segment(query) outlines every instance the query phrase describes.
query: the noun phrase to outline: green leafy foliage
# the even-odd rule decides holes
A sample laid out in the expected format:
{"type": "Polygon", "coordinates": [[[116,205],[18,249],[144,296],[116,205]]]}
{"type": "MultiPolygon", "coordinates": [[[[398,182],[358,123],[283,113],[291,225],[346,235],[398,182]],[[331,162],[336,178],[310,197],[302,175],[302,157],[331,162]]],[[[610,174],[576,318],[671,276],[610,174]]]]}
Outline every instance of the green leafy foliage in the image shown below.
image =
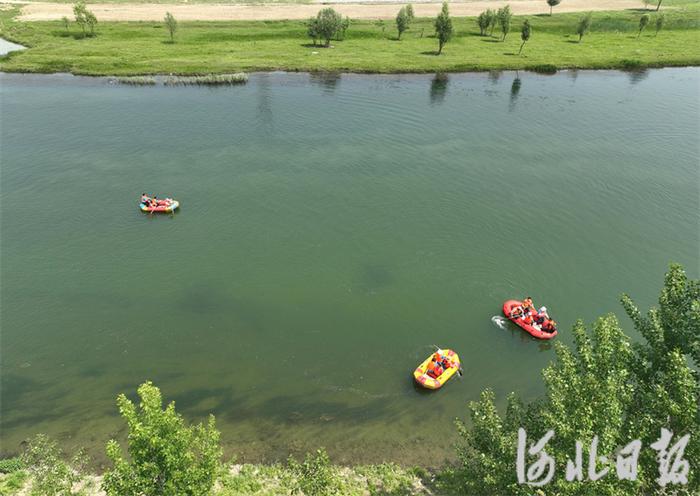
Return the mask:
{"type": "Polygon", "coordinates": [[[410,18],[407,11],[406,7],[402,7],[399,11],[395,20],[397,28],[398,34],[398,39],[400,40],[403,33],[408,29],[410,22],[410,18]]]}
{"type": "Polygon", "coordinates": [[[104,474],[103,489],[111,496],[156,496],[173,494],[191,496],[208,494],[214,484],[220,465],[221,450],[219,441],[220,435],[216,429],[214,417],[210,416],[207,425],[187,426],[172,402],[163,410],[161,391],[149,381],[137,388],[140,401],[138,407],[122,394],[117,399],[120,412],[128,427],[128,459],[124,458],[119,444],[114,439],[107,443],[107,455],[115,466],[104,474]]]}
{"type": "Polygon", "coordinates": [[[531,28],[529,20],[526,19],[523,23],[521,30],[521,37],[522,43],[520,47],[519,54],[521,53],[524,46],[526,42],[530,39],[531,33],[531,28]]]}
{"type": "Polygon", "coordinates": [[[176,20],[174,16],[170,12],[166,12],[165,16],[164,21],[165,26],[168,31],[170,36],[171,42],[174,42],[174,35],[177,29],[178,25],[176,20]]]}
{"type": "Polygon", "coordinates": [[[23,464],[31,478],[31,494],[39,496],[65,496],[74,494],[73,485],[82,480],[84,468],[88,460],[81,449],[69,462],[65,461],[63,453],[56,442],[43,434],[39,434],[30,440],[21,458],[23,464]]]}
{"type": "Polygon", "coordinates": [[[409,4],[406,5],[406,12],[409,19],[409,23],[412,22],[415,18],[414,10],[413,5],[409,3],[409,4]]]}
{"type": "Polygon", "coordinates": [[[325,8],[318,12],[317,17],[310,20],[308,24],[308,35],[314,39],[314,45],[317,39],[325,40],[325,47],[330,46],[330,41],[335,37],[339,35],[340,39],[344,38],[344,35],[349,25],[349,19],[343,17],[336,11],[332,8],[325,8]]]}
{"type": "Polygon", "coordinates": [[[20,492],[25,487],[28,477],[28,473],[23,470],[18,470],[5,475],[0,475],[0,495],[5,496],[20,494],[20,492]]]}
{"type": "Polygon", "coordinates": [[[442,53],[443,46],[452,38],[453,32],[453,25],[449,13],[448,2],[443,2],[441,10],[436,19],[435,24],[435,30],[439,45],[438,55],[442,53]]]}
{"type": "Polygon", "coordinates": [[[288,461],[289,470],[296,476],[296,481],[293,487],[293,492],[300,492],[307,496],[329,496],[342,494],[342,488],[341,479],[335,468],[331,464],[328,456],[325,450],[320,449],[314,454],[308,453],[303,462],[299,463],[294,458],[290,457],[288,461]]]}
{"type": "Polygon", "coordinates": [[[481,36],[485,36],[488,30],[494,23],[495,18],[496,14],[492,9],[488,9],[485,11],[481,12],[477,19],[477,23],[479,27],[481,36]]]}
{"type": "Polygon", "coordinates": [[[583,37],[590,29],[592,21],[592,14],[590,12],[581,17],[577,25],[576,29],[576,33],[579,37],[579,43],[583,37]]]}
{"type": "Polygon", "coordinates": [[[15,457],[13,458],[0,459],[0,473],[6,473],[4,474],[10,473],[21,470],[25,467],[20,457],[15,457]]]}
{"type": "Polygon", "coordinates": [[[98,20],[92,11],[88,10],[84,2],[80,1],[73,6],[73,11],[76,23],[80,26],[84,37],[88,36],[88,28],[89,30],[89,36],[94,36],[94,30],[98,20]]]}
{"type": "Polygon", "coordinates": [[[513,15],[509,5],[507,5],[497,11],[497,16],[498,24],[500,27],[502,35],[503,35],[502,40],[505,41],[507,34],[510,32],[511,22],[513,15]]]}
{"type": "MultiPolygon", "coordinates": [[[[524,427],[530,443],[539,440],[551,428],[555,434],[546,445],[546,452],[556,460],[556,477],[544,488],[546,494],[567,495],[589,494],[619,496],[630,494],[657,494],[659,470],[656,454],[650,447],[659,437],[662,427],[674,432],[674,441],[687,434],[691,437],[684,454],[686,460],[700,460],[700,415],[698,405],[700,394],[697,373],[690,368],[687,361],[690,356],[697,363],[697,345],[700,334],[700,282],[688,280],[680,265],[672,265],[666,277],[657,308],[643,317],[628,295],[622,297],[623,307],[646,342],[633,345],[615,317],[610,314],[598,320],[589,333],[580,321],[572,328],[576,347],[572,350],[560,343],[556,344],[556,361],[543,371],[546,395],[540,400],[524,405],[511,393],[504,417],[497,412],[493,392],[486,390],[479,401],[470,404],[471,428],[458,421],[457,425],[461,440],[458,452],[461,467],[444,478],[463,493],[491,495],[510,494],[532,494],[531,487],[518,483],[515,467],[518,429],[524,427]],[[576,441],[582,442],[582,458],[587,468],[593,437],[598,437],[597,453],[608,456],[609,461],[598,465],[598,470],[607,467],[612,472],[599,480],[565,480],[565,469],[568,460],[574,460],[576,441]],[[636,480],[621,480],[615,475],[614,454],[636,438],[642,443],[636,480]]],[[[697,494],[700,489],[697,465],[691,461],[687,486],[671,486],[673,494],[684,495],[697,494]]]]}

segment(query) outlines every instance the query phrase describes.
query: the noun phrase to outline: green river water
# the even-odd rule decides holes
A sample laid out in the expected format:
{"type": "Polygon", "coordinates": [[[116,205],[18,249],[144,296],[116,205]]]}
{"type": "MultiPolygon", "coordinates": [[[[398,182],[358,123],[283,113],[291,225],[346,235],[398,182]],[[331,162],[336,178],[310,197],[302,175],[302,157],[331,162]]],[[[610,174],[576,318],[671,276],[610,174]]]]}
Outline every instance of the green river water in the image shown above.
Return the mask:
{"type": "Polygon", "coordinates": [[[608,312],[623,313],[617,298],[625,290],[645,309],[656,300],[669,261],[682,262],[692,277],[698,277],[700,252],[699,68],[642,72],[563,72],[551,77],[522,73],[403,76],[254,74],[246,86],[221,88],[120,86],[105,79],[0,74],[1,246],[1,454],[17,453],[23,439],[41,431],[57,438],[67,447],[85,445],[100,463],[106,439],[126,433],[114,401],[119,392],[134,396],[138,384],[150,378],[190,421],[215,413],[226,451],[245,461],[271,461],[324,445],[338,463],[389,461],[433,464],[452,455],[455,417],[467,417],[467,403],[489,386],[501,402],[511,390],[530,400],[543,392],[540,370],[554,358],[553,344],[536,341],[508,323],[503,330],[494,319],[505,299],[532,295],[536,305],[546,304],[562,329],[556,341],[572,344],[570,328],[578,317],[588,321],[608,312]],[[432,394],[415,387],[411,373],[436,344],[460,353],[465,375],[432,394]],[[136,208],[141,191],[179,198],[182,210],[175,215],[148,216],[136,208]],[[426,441],[434,451],[429,463],[423,458],[426,441]]]}

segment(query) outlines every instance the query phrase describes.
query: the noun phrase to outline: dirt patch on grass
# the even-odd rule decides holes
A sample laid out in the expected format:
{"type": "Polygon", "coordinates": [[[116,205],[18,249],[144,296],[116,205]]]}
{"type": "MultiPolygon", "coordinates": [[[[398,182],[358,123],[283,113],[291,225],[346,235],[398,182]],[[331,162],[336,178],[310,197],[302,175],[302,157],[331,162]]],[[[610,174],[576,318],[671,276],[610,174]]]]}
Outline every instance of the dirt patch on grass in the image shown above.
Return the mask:
{"type": "MultiPolygon", "coordinates": [[[[97,3],[88,5],[100,21],[161,21],[168,11],[179,21],[194,20],[210,21],[229,20],[270,20],[307,19],[316,14],[321,7],[319,4],[270,4],[248,5],[226,4],[169,4],[127,3],[97,3]]],[[[452,16],[474,16],[489,8],[497,8],[509,4],[516,15],[549,13],[549,7],[544,0],[480,0],[472,2],[451,3],[450,8],[452,16]]],[[[394,19],[399,8],[397,4],[361,3],[340,3],[333,6],[340,13],[354,19],[394,19]]],[[[554,9],[558,13],[585,11],[620,10],[640,7],[640,0],[567,0],[554,9]]],[[[64,16],[72,18],[72,5],[57,3],[37,3],[24,4],[19,19],[25,21],[59,20],[64,16]]],[[[415,15],[419,17],[435,17],[441,8],[439,3],[414,4],[415,15]]]]}

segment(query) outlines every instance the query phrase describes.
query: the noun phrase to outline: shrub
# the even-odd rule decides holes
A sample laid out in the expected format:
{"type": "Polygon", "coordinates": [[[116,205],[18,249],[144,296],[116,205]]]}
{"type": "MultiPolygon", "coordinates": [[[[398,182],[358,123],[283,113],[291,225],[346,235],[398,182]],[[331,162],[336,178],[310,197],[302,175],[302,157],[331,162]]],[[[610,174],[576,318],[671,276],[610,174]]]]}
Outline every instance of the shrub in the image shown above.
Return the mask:
{"type": "Polygon", "coordinates": [[[342,489],[341,480],[335,469],[331,464],[328,456],[325,450],[320,449],[314,454],[308,453],[302,463],[297,462],[292,456],[288,460],[288,465],[290,470],[296,477],[296,481],[293,486],[293,492],[301,492],[306,496],[327,496],[341,494],[342,489]]]}
{"type": "Polygon", "coordinates": [[[25,451],[22,456],[21,461],[26,468],[31,477],[31,488],[32,494],[47,496],[64,496],[73,494],[72,486],[84,478],[82,474],[87,461],[85,454],[82,450],[78,451],[69,464],[64,459],[64,455],[56,442],[43,434],[38,434],[29,442],[25,451]]]}
{"type": "Polygon", "coordinates": [[[542,74],[555,74],[558,70],[558,66],[551,64],[538,64],[536,65],[528,66],[525,68],[526,70],[542,74]]]}
{"type": "Polygon", "coordinates": [[[88,10],[84,2],[80,1],[73,6],[73,11],[76,23],[81,27],[83,33],[83,37],[87,37],[87,32],[86,28],[89,28],[90,32],[90,36],[94,36],[94,30],[97,23],[97,19],[93,12],[88,10]]]}
{"type": "Polygon", "coordinates": [[[437,17],[435,23],[436,37],[438,38],[439,46],[438,55],[441,54],[444,45],[451,39],[453,32],[453,28],[452,21],[449,14],[448,2],[443,2],[441,12],[437,17]]]}
{"type": "Polygon", "coordinates": [[[582,17],[579,21],[577,25],[576,32],[579,36],[579,42],[581,42],[582,38],[590,29],[591,24],[592,20],[592,13],[589,12],[582,17]]]}
{"type": "Polygon", "coordinates": [[[0,460],[0,473],[6,474],[21,470],[25,467],[20,457],[15,457],[13,458],[9,458],[0,460]]]}
{"type": "Polygon", "coordinates": [[[128,460],[123,457],[121,447],[117,441],[109,440],[106,451],[114,466],[112,470],[108,470],[104,475],[103,488],[109,496],[147,496],[168,495],[195,496],[207,494],[211,491],[220,467],[221,448],[219,443],[220,433],[216,430],[214,417],[210,416],[207,425],[187,426],[182,418],[175,410],[175,405],[173,401],[163,410],[161,391],[149,381],[137,388],[140,401],[138,408],[122,394],[117,399],[119,409],[129,428],[128,441],[128,460]]]}

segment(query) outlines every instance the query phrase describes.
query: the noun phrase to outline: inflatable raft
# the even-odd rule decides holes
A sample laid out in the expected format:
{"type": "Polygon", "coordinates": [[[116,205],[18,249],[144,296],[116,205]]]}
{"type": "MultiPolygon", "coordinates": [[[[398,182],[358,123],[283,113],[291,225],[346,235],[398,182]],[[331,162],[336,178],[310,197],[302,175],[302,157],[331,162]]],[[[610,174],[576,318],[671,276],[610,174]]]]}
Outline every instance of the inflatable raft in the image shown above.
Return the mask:
{"type": "Polygon", "coordinates": [[[550,332],[542,331],[538,326],[527,324],[522,317],[516,318],[511,317],[512,310],[516,307],[522,305],[522,302],[517,300],[508,300],[503,305],[503,312],[506,317],[531,335],[536,338],[546,340],[554,338],[557,334],[557,331],[550,332]]]}
{"type": "Polygon", "coordinates": [[[141,211],[149,213],[153,212],[157,212],[170,213],[175,211],[179,206],[179,202],[175,200],[168,200],[170,201],[162,200],[158,200],[156,206],[152,206],[142,203],[139,204],[141,211]]]}
{"type": "Polygon", "coordinates": [[[460,370],[461,366],[459,356],[452,350],[446,349],[444,350],[438,350],[442,355],[447,357],[451,362],[451,366],[445,369],[441,375],[436,378],[434,378],[427,373],[428,366],[433,357],[434,353],[430,354],[425,361],[420,364],[415,370],[413,375],[416,382],[422,386],[429,389],[438,389],[444,385],[452,376],[460,370]]]}

